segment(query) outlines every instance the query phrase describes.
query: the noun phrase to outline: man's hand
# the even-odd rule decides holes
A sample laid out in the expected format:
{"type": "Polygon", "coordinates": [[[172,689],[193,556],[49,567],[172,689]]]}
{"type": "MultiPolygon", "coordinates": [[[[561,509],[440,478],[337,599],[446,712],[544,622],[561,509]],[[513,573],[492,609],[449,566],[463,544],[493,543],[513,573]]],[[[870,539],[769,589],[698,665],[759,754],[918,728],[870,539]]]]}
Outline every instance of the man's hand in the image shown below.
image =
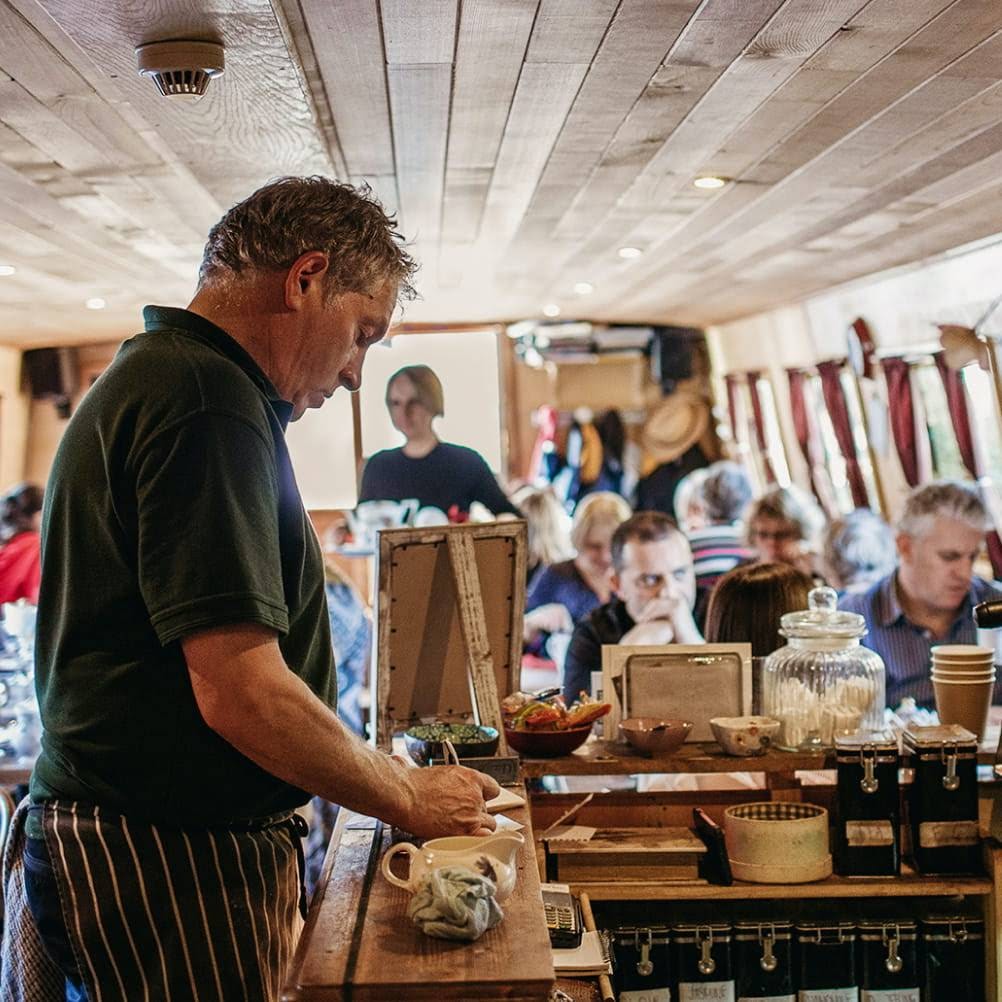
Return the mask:
{"type": "Polygon", "coordinates": [[[496,830],[496,820],[486,811],[485,802],[498,795],[500,787],[491,777],[463,766],[441,766],[406,770],[405,775],[413,790],[412,808],[406,817],[394,820],[399,827],[422,838],[461,835],[486,835],[496,830]]]}
{"type": "Polygon", "coordinates": [[[634,618],[637,625],[622,638],[621,643],[647,644],[663,644],[667,643],[694,644],[704,643],[704,640],[694,620],[687,601],[682,595],[658,596],[646,604],[634,618]],[[658,629],[657,624],[667,625],[668,629],[658,629]],[[651,629],[637,630],[639,626],[649,626],[651,629]]]}
{"type": "Polygon", "coordinates": [[[536,608],[524,615],[524,637],[527,643],[539,633],[569,633],[573,631],[574,626],[572,618],[566,607],[560,603],[547,603],[536,608]]]}

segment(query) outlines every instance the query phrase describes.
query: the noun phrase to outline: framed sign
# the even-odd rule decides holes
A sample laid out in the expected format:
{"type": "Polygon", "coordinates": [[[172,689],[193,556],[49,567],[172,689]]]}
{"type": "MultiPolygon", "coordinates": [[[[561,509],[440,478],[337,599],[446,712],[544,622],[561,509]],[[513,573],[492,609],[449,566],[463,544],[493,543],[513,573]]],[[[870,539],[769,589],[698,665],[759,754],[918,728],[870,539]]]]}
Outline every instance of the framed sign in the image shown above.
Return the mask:
{"type": "Polygon", "coordinates": [[[501,751],[505,752],[499,699],[518,688],[521,662],[523,616],[526,581],[526,528],[523,520],[492,523],[380,530],[377,549],[376,658],[372,704],[376,711],[375,741],[379,747],[389,748],[393,734],[423,720],[475,721],[498,729],[502,736],[501,751]]]}

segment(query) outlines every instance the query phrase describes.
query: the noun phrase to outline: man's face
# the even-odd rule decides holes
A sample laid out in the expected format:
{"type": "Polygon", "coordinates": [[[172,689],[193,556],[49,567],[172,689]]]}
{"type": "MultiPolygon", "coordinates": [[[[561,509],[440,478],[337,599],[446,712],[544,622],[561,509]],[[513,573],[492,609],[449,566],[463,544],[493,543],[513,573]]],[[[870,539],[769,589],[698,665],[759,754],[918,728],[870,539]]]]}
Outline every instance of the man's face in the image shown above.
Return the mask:
{"type": "Polygon", "coordinates": [[[292,419],[297,420],[309,408],[319,408],[339,386],[353,392],[361,386],[362,365],[368,348],[382,339],[388,329],[396,301],[396,285],[386,283],[369,293],[345,292],[328,299],[317,291],[301,312],[299,330],[281,367],[286,374],[285,386],[276,386],[294,406],[292,419]]]}
{"type": "Polygon", "coordinates": [[[931,609],[941,612],[956,611],[970,590],[974,562],[980,551],[984,538],[983,533],[964,522],[949,517],[937,516],[925,532],[917,537],[899,533],[897,541],[900,558],[898,581],[907,596],[931,609]]]}
{"type": "Polygon", "coordinates": [[[622,553],[622,569],[613,575],[613,589],[626,605],[627,611],[634,620],[639,620],[643,608],[654,599],[664,598],[684,601],[690,608],[695,604],[696,586],[691,553],[687,542],[680,532],[662,540],[645,542],[630,540],[624,545],[622,553]]]}
{"type": "Polygon", "coordinates": [[[798,528],[794,523],[768,516],[758,516],[751,524],[750,538],[761,560],[765,562],[795,563],[800,555],[800,541],[798,528]]]}
{"type": "Polygon", "coordinates": [[[406,376],[400,376],[389,385],[387,396],[387,404],[392,424],[396,430],[400,432],[409,440],[425,436],[430,433],[434,415],[421,401],[417,389],[411,379],[406,376]]]}

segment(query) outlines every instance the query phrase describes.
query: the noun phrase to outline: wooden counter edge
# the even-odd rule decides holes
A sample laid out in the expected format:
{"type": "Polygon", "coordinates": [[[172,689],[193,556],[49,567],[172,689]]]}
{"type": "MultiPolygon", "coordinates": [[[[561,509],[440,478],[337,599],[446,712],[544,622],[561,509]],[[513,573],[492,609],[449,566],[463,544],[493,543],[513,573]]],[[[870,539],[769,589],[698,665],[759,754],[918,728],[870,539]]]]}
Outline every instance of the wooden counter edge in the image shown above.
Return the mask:
{"type": "MultiPolygon", "coordinates": [[[[321,876],[280,998],[285,1002],[353,1002],[386,997],[370,985],[353,981],[353,958],[357,958],[373,883],[378,879],[378,865],[386,837],[381,822],[341,809],[323,864],[321,876]],[[332,907],[328,899],[337,896],[337,905],[332,907]]],[[[459,984],[413,985],[417,998],[505,999],[509,1002],[536,1002],[546,999],[556,978],[551,965],[547,977],[512,983],[504,988],[473,984],[462,988],[463,996],[451,994],[459,984]]],[[[539,902],[538,931],[549,950],[534,854],[534,843],[527,806],[507,814],[525,825],[526,845],[520,850],[519,874],[522,896],[539,902]]]]}

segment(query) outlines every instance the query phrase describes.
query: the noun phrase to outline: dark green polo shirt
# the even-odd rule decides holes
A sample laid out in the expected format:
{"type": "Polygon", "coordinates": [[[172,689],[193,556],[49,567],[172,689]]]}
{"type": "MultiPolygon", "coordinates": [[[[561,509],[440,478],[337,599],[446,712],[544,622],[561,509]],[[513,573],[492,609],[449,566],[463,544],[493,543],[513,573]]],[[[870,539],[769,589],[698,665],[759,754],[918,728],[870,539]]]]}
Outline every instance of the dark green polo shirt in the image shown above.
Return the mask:
{"type": "Polygon", "coordinates": [[[147,306],[144,332],[127,341],[81,402],[62,439],[47,486],[42,534],[42,574],[36,652],[36,678],[44,730],[43,749],[31,781],[32,799],[71,798],[154,819],[203,825],[272,814],[305,803],[308,795],[260,769],[206,726],[197,709],[179,640],[197,630],[232,623],[259,623],[276,631],[286,664],[331,706],[336,694],[321,552],[295,482],[283,434],[292,411],[247,352],[220,328],[188,311],[147,306]]]}

